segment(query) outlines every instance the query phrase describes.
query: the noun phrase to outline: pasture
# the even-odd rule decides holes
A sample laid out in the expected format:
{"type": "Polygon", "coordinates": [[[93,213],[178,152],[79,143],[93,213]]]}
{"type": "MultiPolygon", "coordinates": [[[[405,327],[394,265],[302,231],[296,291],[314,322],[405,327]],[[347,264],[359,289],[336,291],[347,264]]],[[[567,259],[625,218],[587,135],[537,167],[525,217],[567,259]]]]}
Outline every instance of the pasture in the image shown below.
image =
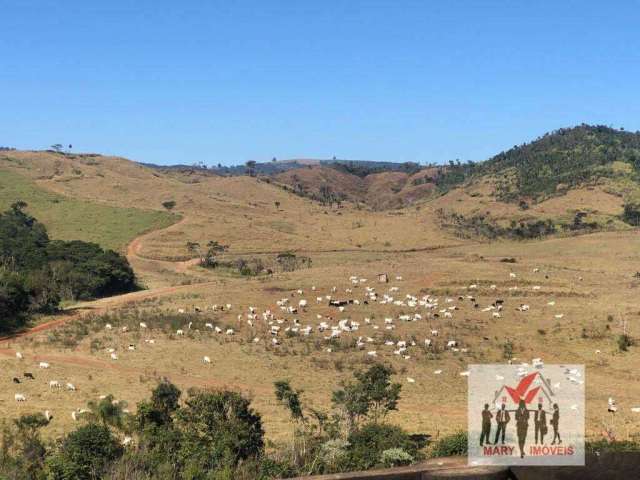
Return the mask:
{"type": "MultiPolygon", "coordinates": [[[[412,431],[443,435],[466,427],[466,365],[497,362],[529,363],[538,356],[546,363],[584,363],[587,368],[587,434],[593,438],[609,428],[619,438],[627,438],[640,427],[640,415],[631,410],[640,407],[639,355],[637,346],[621,352],[616,339],[624,332],[636,337],[640,310],[637,305],[639,240],[634,232],[614,232],[533,242],[493,242],[410,252],[347,251],[309,252],[313,260],[312,268],[252,278],[224,275],[189,264],[172,275],[188,275],[195,280],[193,284],[175,284],[77,306],[85,315],[82,321],[4,343],[1,361],[5,387],[0,394],[0,412],[7,416],[49,409],[55,417],[48,431],[55,435],[75,428],[71,412],[110,392],[134,409],[136,402],[147,396],[158,378],[167,377],[184,389],[194,386],[230,387],[249,394],[265,422],[268,438],[281,441],[291,434],[291,423],[273,396],[273,381],[284,378],[304,390],[303,399],[313,407],[328,408],[332,391],[354,371],[376,360],[392,364],[403,387],[400,409],[389,419],[412,431]],[[74,383],[78,391],[49,390],[49,380],[74,383]],[[615,415],[607,412],[608,397],[613,397],[620,408],[615,415]],[[335,300],[354,300],[342,309],[330,305],[327,296],[335,300]],[[377,273],[388,272],[390,283],[377,283],[377,273]],[[501,312],[490,308],[497,299],[505,300],[501,312]],[[25,394],[27,402],[15,402],[14,393],[25,394]],[[50,362],[50,369],[37,369],[39,361],[50,362]],[[35,381],[21,378],[26,371],[34,373],[35,381]],[[232,308],[213,311],[213,305],[228,305],[232,308]],[[14,350],[23,353],[23,361],[14,358],[14,350]],[[10,382],[14,376],[22,379],[20,384],[10,382]],[[515,263],[503,262],[504,258],[515,258],[515,263]]],[[[170,261],[160,265],[169,270],[170,261]]]]}

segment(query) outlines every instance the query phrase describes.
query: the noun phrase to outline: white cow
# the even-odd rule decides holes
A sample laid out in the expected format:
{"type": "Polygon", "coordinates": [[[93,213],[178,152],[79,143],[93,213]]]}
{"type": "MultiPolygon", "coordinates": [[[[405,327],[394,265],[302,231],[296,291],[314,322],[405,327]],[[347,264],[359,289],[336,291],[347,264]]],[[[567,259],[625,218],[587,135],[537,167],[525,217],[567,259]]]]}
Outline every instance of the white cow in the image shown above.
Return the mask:
{"type": "Polygon", "coordinates": [[[46,362],[40,362],[39,364],[39,368],[42,369],[48,369],[50,366],[50,364],[46,362]]]}
{"type": "Polygon", "coordinates": [[[204,356],[203,359],[203,363],[207,364],[211,364],[211,360],[209,356],[204,356]]]}
{"type": "Polygon", "coordinates": [[[18,393],[14,395],[14,397],[16,402],[26,402],[26,396],[23,394],[18,394],[18,393]]]}

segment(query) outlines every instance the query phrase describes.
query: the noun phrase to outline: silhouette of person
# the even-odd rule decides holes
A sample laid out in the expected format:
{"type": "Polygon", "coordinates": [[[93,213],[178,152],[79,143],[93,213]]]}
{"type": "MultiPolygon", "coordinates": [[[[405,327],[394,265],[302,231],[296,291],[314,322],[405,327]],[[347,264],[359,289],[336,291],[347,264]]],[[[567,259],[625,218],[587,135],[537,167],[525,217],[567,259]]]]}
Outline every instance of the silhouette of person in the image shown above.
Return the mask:
{"type": "Polygon", "coordinates": [[[524,447],[526,439],[530,414],[523,399],[520,399],[518,407],[515,413],[518,443],[520,451],[521,458],[524,458],[524,447]]]}
{"type": "Polygon", "coordinates": [[[558,441],[558,445],[562,443],[559,432],[559,407],[557,403],[554,403],[553,408],[553,414],[552,418],[550,422],[553,428],[554,432],[554,436],[551,445],[554,445],[556,442],[556,437],[558,441]]]}
{"type": "Polygon", "coordinates": [[[544,444],[544,436],[547,432],[546,417],[546,411],[542,408],[543,406],[540,402],[537,409],[534,414],[535,438],[535,443],[544,444]]]}
{"type": "Polygon", "coordinates": [[[491,419],[493,418],[493,414],[489,410],[489,404],[485,404],[482,413],[482,430],[480,440],[480,446],[483,446],[483,441],[490,445],[490,441],[491,419]]]}
{"type": "Polygon", "coordinates": [[[495,437],[494,444],[498,444],[499,438],[501,434],[501,442],[504,446],[505,440],[505,435],[507,423],[510,421],[510,417],[509,413],[506,409],[506,405],[502,402],[501,408],[496,414],[497,429],[495,437]]]}

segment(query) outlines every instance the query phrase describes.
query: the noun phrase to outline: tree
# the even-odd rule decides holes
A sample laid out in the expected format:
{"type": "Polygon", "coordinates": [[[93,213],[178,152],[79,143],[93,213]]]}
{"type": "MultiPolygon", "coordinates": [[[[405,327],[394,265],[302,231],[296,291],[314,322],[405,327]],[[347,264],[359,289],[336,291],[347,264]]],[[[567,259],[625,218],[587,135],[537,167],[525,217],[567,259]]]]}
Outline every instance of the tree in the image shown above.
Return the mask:
{"type": "Polygon", "coordinates": [[[200,244],[197,242],[187,241],[186,246],[187,249],[190,254],[195,255],[196,255],[202,259],[201,251],[200,248],[200,244]]]}
{"type": "Polygon", "coordinates": [[[169,201],[164,201],[162,204],[163,207],[168,210],[172,210],[176,205],[176,202],[172,200],[167,200],[169,201]]]}
{"type": "Polygon", "coordinates": [[[276,399],[284,405],[289,411],[292,418],[296,421],[303,421],[304,419],[301,402],[299,397],[302,392],[301,390],[293,390],[288,381],[281,380],[274,383],[276,399]]]}
{"type": "Polygon", "coordinates": [[[209,268],[214,268],[217,266],[217,262],[216,257],[218,254],[228,250],[228,246],[221,244],[217,241],[210,240],[207,244],[207,250],[205,254],[201,259],[201,266],[209,268]]]}
{"type": "Polygon", "coordinates": [[[391,383],[391,376],[394,372],[392,368],[381,364],[375,364],[364,372],[360,371],[354,374],[356,381],[344,384],[342,389],[334,391],[332,397],[333,404],[341,409],[348,422],[349,431],[353,431],[364,417],[369,417],[375,423],[384,418],[390,411],[397,410],[397,404],[400,397],[401,385],[397,383],[391,383]]]}
{"type": "Polygon", "coordinates": [[[245,163],[247,173],[252,177],[256,175],[255,169],[257,165],[257,162],[253,160],[250,160],[245,163]]]}
{"type": "MultiPolygon", "coordinates": [[[[14,439],[15,443],[13,449],[16,454],[16,466],[27,474],[27,478],[37,478],[44,465],[46,454],[46,448],[40,436],[40,430],[44,427],[49,424],[49,421],[43,414],[36,414],[24,415],[13,421],[16,431],[14,439]]],[[[0,460],[6,454],[0,453],[0,460]]],[[[8,445],[3,446],[5,449],[8,445]]]]}
{"type": "Polygon", "coordinates": [[[103,477],[111,463],[122,455],[124,449],[106,426],[90,423],[79,428],[67,436],[58,452],[47,461],[48,471],[48,479],[53,480],[97,480],[103,477]]]}
{"type": "Polygon", "coordinates": [[[9,271],[0,266],[0,333],[7,333],[24,326],[27,320],[26,315],[29,308],[29,294],[23,277],[17,273],[9,271]]]}
{"type": "Polygon", "coordinates": [[[262,455],[264,443],[263,439],[264,433],[260,416],[250,406],[250,402],[238,393],[230,391],[207,391],[191,390],[185,404],[177,413],[179,427],[183,435],[183,439],[180,455],[184,462],[202,471],[218,469],[222,467],[233,468],[239,461],[262,455]]]}
{"type": "Polygon", "coordinates": [[[58,153],[61,153],[63,149],[64,148],[62,144],[58,143],[56,144],[52,144],[50,148],[53,150],[58,153]]]}

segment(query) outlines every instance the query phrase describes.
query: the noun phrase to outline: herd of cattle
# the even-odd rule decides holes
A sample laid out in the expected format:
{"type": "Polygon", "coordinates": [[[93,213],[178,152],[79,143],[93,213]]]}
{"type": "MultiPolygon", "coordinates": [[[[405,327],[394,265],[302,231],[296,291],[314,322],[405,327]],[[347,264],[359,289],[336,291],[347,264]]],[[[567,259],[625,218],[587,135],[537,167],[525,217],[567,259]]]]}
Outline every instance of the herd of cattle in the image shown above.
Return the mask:
{"type": "MultiPolygon", "coordinates": [[[[351,276],[347,287],[339,290],[335,285],[323,294],[315,286],[311,286],[310,300],[302,289],[291,291],[288,296],[276,299],[269,308],[260,309],[254,306],[239,307],[240,313],[235,313],[231,303],[179,308],[176,312],[181,315],[211,313],[213,320],[204,322],[204,329],[231,338],[244,328],[249,330],[252,343],[265,344],[277,349],[288,339],[314,336],[319,342],[326,342],[323,350],[330,355],[336,347],[336,342],[347,339],[343,344],[371,358],[388,356],[410,361],[414,353],[434,351],[467,354],[470,350],[454,334],[456,328],[449,328],[461,310],[473,310],[481,316],[486,315],[486,321],[499,322],[508,310],[504,298],[496,298],[500,291],[495,284],[483,286],[476,283],[462,287],[459,295],[441,297],[429,294],[403,293],[403,278],[396,275],[394,284],[370,284],[366,278],[351,276]],[[411,335],[400,336],[396,330],[399,324],[418,322],[411,335]],[[221,328],[213,318],[233,317],[234,326],[221,328]],[[483,297],[491,297],[485,305],[481,305],[478,297],[481,292],[483,297]],[[380,315],[373,314],[374,310],[385,311],[380,315]]],[[[517,275],[511,271],[509,278],[513,284],[508,288],[510,295],[519,296],[518,291],[528,289],[540,296],[541,285],[536,285],[520,288],[515,284],[517,275]]],[[[201,333],[191,320],[175,331],[175,337],[201,333]]],[[[74,384],[51,379],[48,384],[50,390],[77,391],[74,384]]],[[[531,368],[542,366],[542,359],[536,358],[530,363],[522,363],[518,374],[524,377],[531,368]]],[[[530,305],[521,303],[509,310],[525,316],[531,309],[530,305]]],[[[19,384],[23,381],[35,381],[32,372],[25,372],[23,380],[14,376],[13,382],[19,384]]],[[[110,347],[105,350],[113,362],[120,359],[116,348],[110,347]]],[[[24,402],[28,399],[24,393],[15,393],[16,402],[24,402]]],[[[70,414],[76,420],[87,410],[77,409],[70,414]]],[[[212,364],[211,356],[205,354],[201,361],[206,365],[212,364]]],[[[556,310],[552,313],[555,320],[561,320],[565,315],[556,310]]],[[[139,331],[151,331],[145,322],[139,322],[139,331]]],[[[38,367],[45,370],[50,368],[49,362],[39,362],[38,367]]],[[[150,346],[156,343],[155,338],[145,338],[144,342],[150,346]]],[[[130,342],[126,349],[134,353],[138,347],[130,342]]],[[[547,299],[546,306],[555,308],[556,300],[547,299]]],[[[134,327],[122,326],[119,331],[125,334],[134,327]]],[[[105,330],[118,332],[111,324],[105,324],[105,330]]],[[[16,352],[16,360],[25,362],[23,354],[16,352]]],[[[442,375],[443,369],[435,369],[433,375],[442,375]]],[[[413,377],[405,377],[408,383],[417,383],[413,377]]],[[[470,374],[464,370],[457,373],[464,377],[470,374]]],[[[542,275],[537,267],[532,273],[542,275]]],[[[610,407],[617,408],[611,398],[610,407]]]]}

